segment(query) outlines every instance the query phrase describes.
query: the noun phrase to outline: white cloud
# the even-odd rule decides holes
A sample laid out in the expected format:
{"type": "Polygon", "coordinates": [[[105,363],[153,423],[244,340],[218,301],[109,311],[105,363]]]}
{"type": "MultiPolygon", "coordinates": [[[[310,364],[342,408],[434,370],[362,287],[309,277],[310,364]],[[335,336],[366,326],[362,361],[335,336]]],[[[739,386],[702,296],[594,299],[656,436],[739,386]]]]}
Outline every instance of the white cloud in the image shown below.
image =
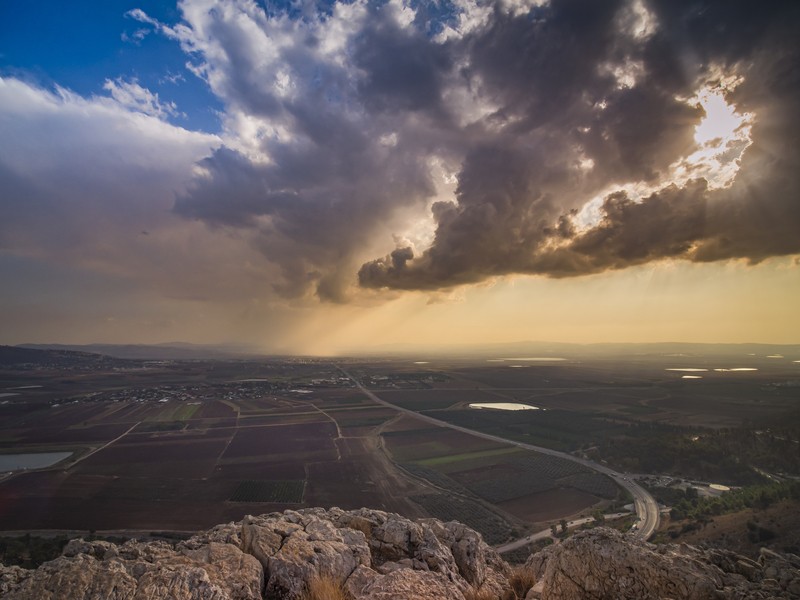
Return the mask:
{"type": "Polygon", "coordinates": [[[140,28],[135,30],[131,35],[126,32],[122,32],[121,37],[122,41],[133,43],[137,45],[152,31],[150,29],[140,28]]]}
{"type": "Polygon", "coordinates": [[[137,21],[158,27],[160,24],[157,20],[153,19],[147,15],[144,11],[138,8],[134,8],[126,12],[125,16],[135,19],[137,21]]]}
{"type": "Polygon", "coordinates": [[[168,116],[177,116],[183,114],[178,111],[177,105],[173,102],[162,102],[157,94],[141,86],[137,80],[126,81],[120,77],[115,80],[106,79],[103,88],[108,91],[113,99],[124,108],[162,119],[168,116]]]}
{"type": "MultiPolygon", "coordinates": [[[[453,4],[457,11],[457,16],[455,26],[446,26],[436,38],[441,42],[451,39],[463,37],[485,26],[490,22],[494,8],[493,3],[480,0],[453,0],[453,4]]],[[[499,0],[498,6],[503,12],[514,16],[527,15],[533,8],[549,5],[549,0],[499,0]]]]}
{"type": "Polygon", "coordinates": [[[179,73],[176,74],[168,71],[166,75],[159,79],[159,83],[167,83],[176,84],[180,82],[184,82],[185,80],[184,76],[179,73]]]}
{"type": "Polygon", "coordinates": [[[61,87],[52,92],[13,78],[0,78],[0,203],[0,247],[9,255],[32,257],[62,265],[89,269],[138,282],[144,288],[157,288],[167,295],[200,294],[203,287],[214,290],[199,280],[204,275],[225,279],[220,262],[234,254],[255,255],[241,240],[233,244],[219,240],[219,234],[209,233],[204,225],[186,221],[170,214],[176,196],[193,178],[195,164],[222,143],[215,135],[191,132],[106,98],[85,98],[61,87]]]}
{"type": "Polygon", "coordinates": [[[15,78],[0,78],[0,122],[4,144],[0,144],[0,162],[19,173],[32,175],[37,172],[82,165],[90,170],[97,165],[142,167],[179,178],[181,172],[221,143],[217,136],[189,131],[172,125],[141,110],[132,110],[124,103],[101,97],[85,98],[64,88],[49,91],[15,78]]]}

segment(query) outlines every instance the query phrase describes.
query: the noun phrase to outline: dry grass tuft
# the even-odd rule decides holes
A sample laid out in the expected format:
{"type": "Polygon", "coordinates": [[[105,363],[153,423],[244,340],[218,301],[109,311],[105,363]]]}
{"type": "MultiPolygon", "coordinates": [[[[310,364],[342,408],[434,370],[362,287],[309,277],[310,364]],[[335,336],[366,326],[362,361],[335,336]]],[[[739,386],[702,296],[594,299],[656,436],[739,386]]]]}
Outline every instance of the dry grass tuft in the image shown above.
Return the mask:
{"type": "Polygon", "coordinates": [[[532,572],[521,566],[513,568],[508,580],[511,588],[500,597],[489,589],[485,587],[477,588],[472,588],[463,594],[466,600],[524,600],[529,590],[533,587],[536,582],[532,572]]]}
{"type": "Polygon", "coordinates": [[[309,583],[307,592],[302,600],[352,600],[351,596],[344,587],[342,583],[330,577],[322,576],[314,577],[309,583]]]}
{"type": "Polygon", "coordinates": [[[523,600],[528,592],[536,583],[535,577],[531,571],[521,566],[519,566],[512,569],[512,573],[509,580],[511,588],[509,592],[505,594],[503,600],[523,600]]]}
{"type": "Polygon", "coordinates": [[[465,600],[500,600],[497,595],[493,593],[490,589],[482,587],[478,589],[472,588],[464,593],[465,600]]]}

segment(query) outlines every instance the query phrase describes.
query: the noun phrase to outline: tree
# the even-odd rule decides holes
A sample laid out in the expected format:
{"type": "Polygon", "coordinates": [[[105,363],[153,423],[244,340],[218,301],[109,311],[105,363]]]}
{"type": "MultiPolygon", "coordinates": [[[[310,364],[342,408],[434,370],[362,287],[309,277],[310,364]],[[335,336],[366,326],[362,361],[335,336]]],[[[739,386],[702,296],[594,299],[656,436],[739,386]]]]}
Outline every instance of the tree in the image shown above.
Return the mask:
{"type": "Polygon", "coordinates": [[[562,534],[566,534],[567,530],[567,522],[565,519],[561,519],[560,522],[561,532],[562,534]]]}
{"type": "Polygon", "coordinates": [[[552,524],[550,528],[551,532],[552,537],[556,537],[558,533],[557,526],[554,524],[552,524]]]}

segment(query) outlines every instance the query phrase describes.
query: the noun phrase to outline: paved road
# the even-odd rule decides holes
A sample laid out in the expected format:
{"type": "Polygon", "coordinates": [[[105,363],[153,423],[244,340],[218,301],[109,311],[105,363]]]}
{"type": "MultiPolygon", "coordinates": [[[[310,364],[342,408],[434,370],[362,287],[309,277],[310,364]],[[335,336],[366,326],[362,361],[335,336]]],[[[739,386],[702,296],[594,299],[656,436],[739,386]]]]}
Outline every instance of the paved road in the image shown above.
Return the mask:
{"type": "MultiPolygon", "coordinates": [[[[535,541],[550,537],[552,537],[551,528],[546,529],[520,539],[495,547],[495,550],[499,553],[505,553],[527,545],[535,541]]],[[[584,517],[567,522],[568,529],[572,529],[593,521],[595,517],[584,517]]],[[[631,513],[614,513],[605,515],[604,516],[606,520],[611,520],[629,516],[631,513]]]]}
{"type": "Polygon", "coordinates": [[[93,455],[108,447],[121,439],[133,431],[141,422],[140,420],[122,434],[99,447],[89,452],[66,466],[63,470],[68,471],[81,462],[87,459],[93,455]]]}
{"type": "Polygon", "coordinates": [[[68,471],[81,462],[103,449],[118,441],[127,435],[141,423],[141,421],[135,424],[119,436],[82,456],[73,462],[69,462],[70,458],[60,461],[54,465],[46,467],[27,469],[20,469],[3,473],[0,473],[0,483],[13,478],[24,473],[28,473],[38,471],[46,471],[59,470],[68,471]],[[63,467],[57,466],[63,463],[63,467]]]}
{"type": "Polygon", "coordinates": [[[579,458],[570,454],[477,431],[456,425],[394,405],[381,399],[374,393],[363,386],[358,380],[339,366],[340,371],[354,382],[361,391],[376,403],[409,415],[415,418],[441,427],[445,427],[471,435],[496,442],[509,444],[521,448],[576,462],[593,470],[611,477],[619,485],[628,491],[634,499],[635,511],[639,519],[632,534],[645,540],[652,536],[658,526],[660,517],[658,504],[652,496],[643,488],[630,478],[607,467],[586,459],[579,458]]]}

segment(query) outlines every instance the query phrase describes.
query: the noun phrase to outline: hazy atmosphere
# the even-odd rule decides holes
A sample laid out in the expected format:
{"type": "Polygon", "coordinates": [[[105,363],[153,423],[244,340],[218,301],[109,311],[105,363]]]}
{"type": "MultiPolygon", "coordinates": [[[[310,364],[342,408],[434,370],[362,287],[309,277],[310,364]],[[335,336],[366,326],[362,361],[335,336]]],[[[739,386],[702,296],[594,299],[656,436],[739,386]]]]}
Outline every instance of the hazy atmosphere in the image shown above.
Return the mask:
{"type": "Polygon", "coordinates": [[[215,0],[23,3],[14,0],[0,7],[0,343],[49,342],[79,343],[240,342],[273,352],[342,353],[402,345],[465,344],[541,340],[589,343],[658,341],[795,343],[800,341],[800,169],[798,2],[638,0],[497,0],[298,2],[215,0]]]}

